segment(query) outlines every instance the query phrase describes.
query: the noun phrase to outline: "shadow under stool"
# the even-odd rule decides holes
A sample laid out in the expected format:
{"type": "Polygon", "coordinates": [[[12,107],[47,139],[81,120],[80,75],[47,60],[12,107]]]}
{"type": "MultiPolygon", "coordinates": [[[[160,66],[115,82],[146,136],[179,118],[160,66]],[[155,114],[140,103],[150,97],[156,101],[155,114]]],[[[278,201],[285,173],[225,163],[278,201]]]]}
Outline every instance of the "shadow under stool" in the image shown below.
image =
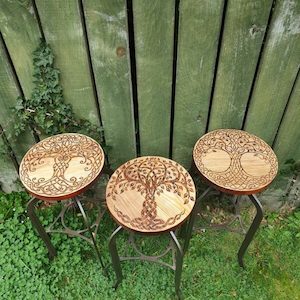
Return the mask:
{"type": "MultiPolygon", "coordinates": [[[[164,266],[169,267],[175,271],[175,286],[176,294],[181,298],[180,287],[184,253],[176,234],[175,230],[181,226],[188,218],[195,204],[195,187],[192,178],[182,166],[172,160],[156,156],[145,156],[128,161],[117,169],[111,177],[108,183],[106,191],[106,198],[108,210],[113,218],[119,226],[112,234],[109,241],[109,249],[115,274],[117,279],[115,287],[122,281],[123,276],[121,266],[121,261],[128,260],[144,260],[159,263],[164,266]],[[164,234],[170,237],[170,244],[161,255],[151,256],[142,253],[135,244],[134,235],[144,236],[155,236],[164,234]],[[120,256],[117,250],[116,239],[118,235],[123,230],[129,232],[129,245],[137,256],[120,256]],[[161,259],[171,251],[173,255],[173,264],[167,264],[161,259]]],[[[191,232],[184,237],[187,244],[191,235],[191,232]]]]}
{"type": "MultiPolygon", "coordinates": [[[[236,206],[241,195],[247,195],[256,209],[256,214],[247,232],[238,252],[238,261],[240,266],[244,267],[243,257],[246,251],[260,225],[263,218],[263,208],[256,194],[266,189],[271,183],[277,174],[278,168],[278,164],[276,156],[271,147],[258,137],[254,135],[241,130],[229,129],[218,129],[210,132],[201,137],[195,144],[193,152],[193,162],[198,172],[197,173],[204,182],[208,183],[209,187],[199,196],[188,224],[189,230],[193,228],[196,217],[199,212],[200,204],[209,193],[215,190],[226,194],[233,195],[233,204],[236,206]]],[[[186,251],[188,246],[188,241],[183,250],[186,251]]],[[[242,217],[237,215],[238,218],[242,217]]]]}
{"type": "Polygon", "coordinates": [[[105,210],[100,207],[99,201],[95,201],[94,206],[98,206],[99,210],[92,225],[84,208],[90,200],[81,198],[80,195],[94,183],[96,182],[104,168],[105,156],[101,147],[96,141],[91,138],[81,134],[71,133],[57,135],[47,138],[36,144],[25,154],[20,165],[20,178],[22,183],[28,192],[32,195],[32,199],[27,203],[27,209],[30,220],[47,247],[50,259],[54,258],[57,254],[55,249],[51,241],[49,234],[54,232],[65,233],[72,237],[79,237],[90,243],[94,249],[105,274],[106,272],[103,261],[96,243],[96,236],[101,218],[105,210]],[[52,224],[45,229],[35,212],[37,204],[57,204],[61,201],[62,205],[62,209],[52,224]],[[85,228],[78,230],[70,229],[65,220],[65,215],[69,210],[74,208],[79,210],[84,220],[85,228]],[[58,223],[63,227],[59,229],[55,228],[58,223]]]}

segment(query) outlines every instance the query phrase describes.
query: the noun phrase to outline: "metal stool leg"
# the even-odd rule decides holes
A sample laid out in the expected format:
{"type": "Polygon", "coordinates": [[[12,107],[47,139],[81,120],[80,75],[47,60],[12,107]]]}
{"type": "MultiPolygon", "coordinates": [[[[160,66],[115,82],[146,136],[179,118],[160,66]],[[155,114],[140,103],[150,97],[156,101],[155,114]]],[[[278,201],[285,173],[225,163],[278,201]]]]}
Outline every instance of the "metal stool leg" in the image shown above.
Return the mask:
{"type": "Polygon", "coordinates": [[[185,234],[186,234],[184,243],[183,252],[184,253],[186,253],[187,249],[188,249],[192,232],[194,225],[195,220],[198,210],[199,209],[201,200],[209,193],[212,188],[213,187],[208,187],[197,199],[193,210],[191,214],[190,218],[186,226],[186,230],[185,234]]]}
{"type": "Polygon", "coordinates": [[[27,204],[27,209],[28,215],[32,223],[32,224],[36,229],[39,235],[44,242],[48,250],[50,260],[51,259],[53,259],[57,254],[55,249],[51,242],[49,235],[46,232],[35,212],[35,206],[40,200],[36,198],[32,198],[27,204]]]}
{"type": "Polygon", "coordinates": [[[175,254],[175,266],[176,264],[175,271],[175,288],[176,294],[180,300],[182,297],[180,287],[181,278],[182,272],[183,261],[184,253],[182,249],[174,232],[172,231],[170,231],[170,235],[172,240],[174,243],[176,253],[175,254]]]}
{"type": "Polygon", "coordinates": [[[263,209],[261,204],[258,199],[255,195],[249,195],[249,197],[252,202],[255,206],[256,210],[256,215],[247,233],[246,234],[245,238],[238,252],[238,260],[240,267],[244,267],[243,257],[256,232],[258,229],[261,222],[263,218],[263,209]]]}
{"type": "Polygon", "coordinates": [[[111,257],[114,270],[116,274],[116,278],[117,278],[114,288],[117,288],[123,278],[120,260],[120,257],[119,257],[116,245],[116,238],[117,234],[124,228],[121,226],[119,226],[112,234],[109,240],[109,249],[111,257]]]}
{"type": "Polygon", "coordinates": [[[80,200],[76,197],[73,199],[75,203],[75,205],[76,203],[83,217],[85,224],[86,225],[91,236],[92,241],[98,258],[102,268],[105,275],[108,276],[107,270],[106,270],[103,262],[98,248],[96,244],[95,238],[92,230],[90,226],[90,223],[86,214],[81,204],[80,200]]]}

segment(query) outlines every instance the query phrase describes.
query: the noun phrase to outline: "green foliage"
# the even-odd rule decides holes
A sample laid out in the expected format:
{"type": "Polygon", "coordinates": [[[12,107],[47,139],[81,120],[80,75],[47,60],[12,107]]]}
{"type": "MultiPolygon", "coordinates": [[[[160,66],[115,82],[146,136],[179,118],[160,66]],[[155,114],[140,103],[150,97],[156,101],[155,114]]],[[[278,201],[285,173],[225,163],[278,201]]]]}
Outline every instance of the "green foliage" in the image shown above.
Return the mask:
{"type": "Polygon", "coordinates": [[[290,159],[286,160],[283,166],[282,165],[279,174],[282,175],[289,175],[293,174],[296,175],[300,173],[300,161],[296,161],[293,159],[290,159]]]}
{"type": "MultiPolygon", "coordinates": [[[[10,149],[8,148],[6,143],[2,140],[2,142],[0,139],[0,159],[2,157],[6,157],[9,153],[10,149]]],[[[2,135],[0,133],[0,138],[1,140],[2,139],[2,135]]]]}
{"type": "MultiPolygon", "coordinates": [[[[0,299],[140,299],[175,299],[174,288],[174,273],[155,264],[138,262],[122,262],[124,280],[115,292],[112,287],[114,278],[111,265],[109,269],[112,278],[109,280],[103,276],[100,266],[89,244],[78,238],[71,238],[61,234],[52,234],[51,239],[58,252],[58,256],[52,261],[48,260],[45,246],[34,230],[26,215],[25,204],[29,198],[26,193],[13,193],[8,195],[0,194],[0,299]]],[[[193,235],[189,250],[185,257],[182,279],[182,288],[185,299],[300,299],[300,241],[298,237],[300,221],[300,210],[286,216],[274,213],[267,216],[244,259],[247,267],[244,271],[238,266],[236,254],[243,237],[223,231],[208,231],[193,235]]],[[[107,214],[100,225],[97,241],[106,263],[110,262],[107,244],[108,237],[116,226],[107,214]]],[[[166,244],[165,238],[153,237],[153,242],[141,244],[146,253],[155,253],[159,247],[166,244]]],[[[56,208],[48,208],[39,211],[39,216],[45,226],[49,224],[56,212],[56,208]]],[[[127,247],[125,234],[118,239],[118,248],[122,254],[127,247]]],[[[81,225],[80,215],[72,221],[72,226],[81,225]]]]}
{"type": "Polygon", "coordinates": [[[33,73],[34,83],[34,87],[30,99],[18,97],[16,105],[13,109],[15,117],[14,129],[17,136],[24,132],[28,126],[35,130],[38,133],[42,133],[47,135],[51,135],[68,132],[77,132],[89,135],[98,140],[100,135],[100,140],[103,144],[103,130],[84,119],[78,119],[75,115],[70,104],[64,103],[62,87],[59,82],[59,70],[54,67],[54,56],[49,45],[41,40],[39,47],[34,51],[33,55],[34,75],[33,73]]]}
{"type": "Polygon", "coordinates": [[[295,235],[296,238],[300,239],[300,211],[297,211],[292,215],[288,217],[288,220],[287,225],[288,229],[291,234],[295,235]]]}

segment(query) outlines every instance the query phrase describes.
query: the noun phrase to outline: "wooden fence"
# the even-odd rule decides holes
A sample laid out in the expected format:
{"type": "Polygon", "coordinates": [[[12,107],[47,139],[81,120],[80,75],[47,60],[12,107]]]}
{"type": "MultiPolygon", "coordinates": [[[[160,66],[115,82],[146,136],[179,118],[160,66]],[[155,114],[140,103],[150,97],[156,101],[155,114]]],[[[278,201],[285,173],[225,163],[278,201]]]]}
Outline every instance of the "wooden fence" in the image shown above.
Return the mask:
{"type": "MultiPolygon", "coordinates": [[[[100,0],[0,0],[0,52],[0,124],[4,131],[2,143],[13,129],[10,123],[10,107],[15,106],[16,97],[23,94],[29,98],[32,90],[32,54],[42,36],[51,46],[55,55],[55,66],[61,70],[61,81],[64,91],[65,101],[72,104],[76,114],[98,125],[103,124],[107,144],[111,147],[109,158],[113,168],[138,155],[157,155],[170,157],[188,167],[191,161],[192,148],[196,140],[207,131],[219,128],[237,128],[244,129],[261,137],[275,149],[281,164],[287,159],[300,159],[300,81],[299,74],[300,52],[300,0],[100,0]]],[[[18,164],[25,152],[35,141],[29,129],[18,142],[9,140],[13,155],[2,155],[0,159],[0,181],[3,189],[8,191],[14,187],[18,164]]]]}

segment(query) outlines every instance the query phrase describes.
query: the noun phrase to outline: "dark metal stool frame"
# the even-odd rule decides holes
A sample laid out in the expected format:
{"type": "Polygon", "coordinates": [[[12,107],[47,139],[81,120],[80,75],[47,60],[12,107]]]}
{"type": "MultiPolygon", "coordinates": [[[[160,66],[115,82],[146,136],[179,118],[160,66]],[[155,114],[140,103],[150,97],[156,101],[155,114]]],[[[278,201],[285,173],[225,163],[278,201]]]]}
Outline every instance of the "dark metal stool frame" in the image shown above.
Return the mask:
{"type": "Polygon", "coordinates": [[[27,209],[28,215],[33,225],[44,242],[48,250],[50,260],[53,259],[57,254],[56,250],[51,242],[49,235],[49,233],[64,233],[70,236],[75,237],[79,237],[89,242],[93,246],[95,250],[100,263],[104,269],[104,264],[101,257],[100,253],[95,240],[100,221],[105,211],[99,213],[97,218],[94,224],[90,224],[88,217],[78,196],[76,196],[70,200],[63,200],[64,202],[62,209],[51,225],[45,230],[38,217],[35,212],[36,204],[40,201],[45,201],[34,197],[27,203],[27,209]],[[77,231],[70,228],[65,225],[64,218],[65,213],[71,205],[75,205],[75,207],[78,207],[83,218],[86,228],[77,231]],[[56,230],[51,228],[60,220],[64,228],[61,230],[56,230]],[[82,234],[88,231],[91,237],[92,238],[88,238],[82,234]],[[93,232],[92,227],[96,227],[93,232]]]}
{"type": "MultiPolygon", "coordinates": [[[[96,253],[98,259],[105,275],[108,277],[107,269],[105,266],[96,242],[96,237],[100,222],[106,210],[99,210],[98,216],[92,225],[83,207],[82,202],[91,200],[80,200],[79,196],[72,197],[74,198],[54,201],[51,202],[58,203],[63,202],[63,206],[60,212],[55,219],[53,223],[49,225],[47,229],[45,229],[35,212],[36,206],[39,202],[45,202],[45,200],[40,199],[36,197],[32,197],[27,204],[27,214],[31,221],[33,226],[37,231],[39,235],[45,244],[47,248],[49,256],[49,259],[53,259],[57,254],[56,250],[52,243],[50,238],[49,233],[62,233],[66,234],[71,237],[78,237],[83,239],[90,243],[94,249],[96,253]],[[86,227],[82,229],[78,230],[74,230],[70,228],[65,224],[64,218],[65,212],[72,206],[78,207],[79,210],[83,218],[86,227]],[[64,228],[65,229],[58,230],[52,228],[59,220],[64,228]],[[84,234],[85,232],[89,232],[91,238],[87,238],[84,234]],[[95,230],[93,231],[92,227],[95,227],[95,230]]],[[[113,173],[112,169],[108,165],[104,165],[103,169],[101,174],[105,174],[109,176],[113,173]]]]}
{"type": "MultiPolygon", "coordinates": [[[[170,243],[163,252],[162,254],[156,256],[152,256],[146,255],[140,251],[138,249],[134,241],[133,235],[136,233],[130,232],[128,242],[139,256],[119,256],[116,244],[116,237],[124,228],[123,226],[119,226],[113,233],[110,237],[109,242],[109,250],[111,255],[113,267],[116,274],[117,281],[114,285],[116,289],[121,282],[123,278],[121,266],[121,261],[132,260],[137,260],[153,262],[157,263],[161,265],[172,269],[175,273],[175,291],[179,298],[181,298],[180,285],[183,264],[184,252],[178,240],[174,231],[169,231],[170,243]],[[166,256],[170,251],[172,251],[173,265],[168,264],[160,259],[166,256]]],[[[186,241],[186,242],[188,246],[189,241],[186,241]]],[[[191,233],[190,231],[189,237],[191,237],[191,233]]]]}
{"type": "MultiPolygon", "coordinates": [[[[171,269],[175,272],[175,289],[176,295],[180,298],[182,297],[180,288],[180,284],[182,272],[184,253],[184,246],[181,246],[176,235],[177,231],[180,238],[184,238],[183,245],[187,245],[190,242],[186,240],[191,237],[191,227],[187,228],[188,217],[176,226],[172,226],[170,229],[154,232],[144,232],[131,228],[119,221],[113,216],[119,226],[111,235],[109,241],[109,249],[114,270],[116,274],[116,281],[114,287],[117,288],[123,278],[121,266],[121,261],[130,260],[137,260],[154,262],[171,269]],[[170,239],[170,243],[161,254],[154,256],[146,255],[139,250],[135,242],[134,237],[135,234],[142,236],[157,236],[168,235],[170,239]],[[135,256],[120,256],[117,249],[116,241],[117,237],[123,230],[126,230],[129,234],[128,242],[137,255],[135,256]],[[161,259],[171,252],[172,254],[173,264],[169,264],[161,259]]],[[[155,159],[159,160],[161,159],[166,160],[168,159],[157,157],[146,157],[146,159],[155,159]]],[[[126,163],[118,169],[124,167],[126,170],[126,163]]],[[[108,189],[110,189],[110,183],[108,183],[108,189]]],[[[145,159],[142,157],[136,160],[145,159]]],[[[130,160],[127,164],[131,162],[135,160],[130,160]]],[[[153,180],[153,186],[155,186],[155,182],[153,180]]],[[[118,174],[123,173],[120,170],[118,174]]],[[[195,203],[195,197],[192,202],[195,203]]],[[[116,181],[114,185],[118,185],[116,181]]],[[[177,163],[173,162],[174,164],[178,165],[177,163]]],[[[195,189],[193,192],[195,196],[195,189]]],[[[112,213],[111,208],[110,211],[112,213]]]]}
{"type": "MultiPolygon", "coordinates": [[[[245,235],[245,237],[239,249],[238,254],[238,262],[241,267],[245,267],[243,259],[246,251],[253,239],[255,234],[257,231],[263,218],[263,209],[261,204],[259,200],[254,193],[248,196],[249,198],[254,205],[256,209],[256,214],[248,230],[245,235]]],[[[191,232],[193,229],[196,217],[199,211],[200,205],[203,200],[213,189],[213,187],[208,187],[197,199],[192,215],[188,223],[188,232],[191,232]]],[[[184,253],[188,248],[190,239],[187,239],[187,242],[184,247],[184,253]]],[[[220,226],[224,228],[223,224],[218,226],[214,226],[214,228],[218,228],[220,226]]]]}
{"type": "MultiPolygon", "coordinates": [[[[34,227],[45,244],[48,250],[49,258],[53,259],[57,254],[56,250],[51,242],[49,233],[64,233],[74,237],[79,237],[90,243],[94,249],[105,274],[108,275],[95,240],[100,221],[105,211],[100,208],[94,223],[92,225],[84,209],[83,203],[91,200],[80,199],[79,195],[93,184],[103,173],[111,175],[112,171],[109,166],[102,148],[96,141],[91,138],[81,134],[73,133],[65,133],[46,138],[30,148],[23,158],[20,167],[20,179],[27,191],[31,194],[32,198],[27,204],[28,215],[34,227]],[[35,211],[38,202],[50,203],[52,204],[63,203],[62,209],[51,225],[45,230],[35,211]],[[65,220],[65,214],[71,207],[78,207],[84,221],[85,228],[78,230],[74,230],[67,226],[65,220]],[[69,179],[65,178],[67,170],[71,170],[73,176],[69,179]],[[63,229],[55,229],[55,225],[60,221],[63,229]],[[70,167],[70,163],[73,159],[78,161],[70,167]],[[83,235],[89,231],[90,238],[83,235]],[[51,176],[48,180],[46,176],[51,176]]],[[[95,203],[100,204],[99,201],[94,200],[95,203]]]]}
{"type": "Polygon", "coordinates": [[[119,226],[112,234],[109,239],[109,250],[111,254],[112,262],[114,270],[116,274],[117,279],[114,287],[117,288],[123,278],[121,266],[121,261],[130,260],[137,260],[153,262],[157,263],[161,265],[169,268],[175,271],[175,291],[179,298],[181,297],[180,286],[184,253],[182,248],[178,240],[174,231],[169,231],[170,239],[170,243],[168,247],[164,250],[162,254],[154,256],[150,256],[143,253],[139,251],[134,241],[133,234],[135,233],[131,232],[130,233],[128,241],[138,255],[139,256],[119,256],[116,244],[116,237],[124,228],[123,226],[119,226]],[[172,251],[173,260],[173,264],[171,265],[160,260],[171,251],[172,251]]]}
{"type": "MultiPolygon", "coordinates": [[[[207,182],[210,186],[198,199],[193,211],[193,215],[190,220],[189,226],[193,228],[196,215],[199,209],[201,201],[213,188],[224,194],[234,195],[233,203],[235,207],[235,218],[239,219],[245,237],[238,251],[238,262],[241,267],[245,267],[243,259],[246,251],[259,227],[263,217],[263,209],[259,200],[255,194],[266,189],[276,176],[278,169],[278,162],[275,154],[268,144],[254,135],[241,130],[231,129],[217,129],[206,134],[199,139],[194,146],[193,155],[192,171],[197,169],[200,178],[207,182]],[[240,195],[248,196],[250,200],[256,208],[256,214],[247,232],[243,228],[239,213],[238,202],[240,195]],[[255,169],[255,175],[252,169],[253,163],[258,163],[259,169],[255,169]],[[251,155],[244,159],[243,166],[241,160],[243,155],[251,155]]],[[[223,228],[229,223],[220,225],[214,228],[223,228]]]]}

